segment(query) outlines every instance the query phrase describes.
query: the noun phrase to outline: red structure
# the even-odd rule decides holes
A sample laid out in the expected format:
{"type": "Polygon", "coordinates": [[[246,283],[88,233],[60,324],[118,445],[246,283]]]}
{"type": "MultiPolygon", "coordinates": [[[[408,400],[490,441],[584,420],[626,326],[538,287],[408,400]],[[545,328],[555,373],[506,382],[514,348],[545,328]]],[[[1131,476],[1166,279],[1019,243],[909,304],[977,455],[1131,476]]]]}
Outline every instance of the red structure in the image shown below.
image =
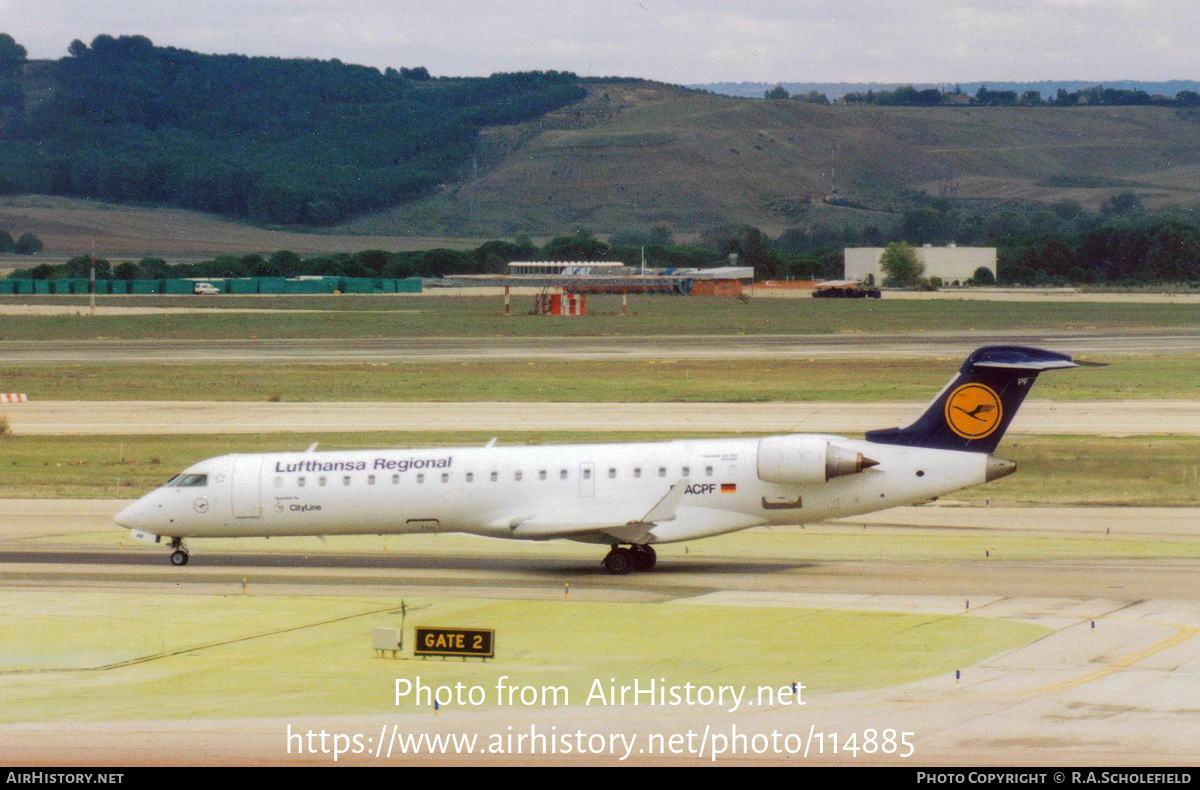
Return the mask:
{"type": "Polygon", "coordinates": [[[586,294],[559,291],[557,292],[547,289],[537,296],[535,302],[535,315],[575,315],[579,316],[586,315],[586,294]]]}

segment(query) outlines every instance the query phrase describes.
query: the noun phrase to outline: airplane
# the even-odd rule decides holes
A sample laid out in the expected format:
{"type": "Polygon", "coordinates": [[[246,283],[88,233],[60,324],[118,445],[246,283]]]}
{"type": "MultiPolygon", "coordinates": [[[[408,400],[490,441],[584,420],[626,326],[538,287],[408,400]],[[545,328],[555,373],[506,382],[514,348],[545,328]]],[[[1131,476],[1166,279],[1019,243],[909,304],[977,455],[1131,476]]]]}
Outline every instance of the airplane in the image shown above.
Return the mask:
{"type": "Polygon", "coordinates": [[[187,565],[190,556],[185,538],[457,532],[521,540],[566,539],[611,547],[602,564],[611,575],[650,570],[656,565],[655,545],[699,539],[765,525],[796,525],[916,504],[1013,474],[1017,464],[992,454],[1040,372],[1079,366],[1068,355],[1035,348],[1005,345],[977,348],[919,418],[907,427],[867,431],[863,440],[821,434],[789,434],[750,438],[692,439],[660,442],[499,447],[494,439],[481,447],[317,451],[315,444],[303,452],[225,455],[196,463],[121,511],[114,520],[135,538],[156,544],[168,539],[173,566],[187,565]]]}

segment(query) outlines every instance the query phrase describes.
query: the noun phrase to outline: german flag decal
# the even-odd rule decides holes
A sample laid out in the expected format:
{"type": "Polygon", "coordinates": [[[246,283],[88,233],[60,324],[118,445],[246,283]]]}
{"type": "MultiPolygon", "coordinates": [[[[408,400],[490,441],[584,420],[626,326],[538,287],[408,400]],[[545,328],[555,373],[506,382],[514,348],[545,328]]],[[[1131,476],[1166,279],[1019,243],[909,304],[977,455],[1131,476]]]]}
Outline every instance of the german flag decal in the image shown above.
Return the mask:
{"type": "Polygon", "coordinates": [[[720,489],[721,493],[736,493],[736,484],[732,483],[722,483],[720,489]]]}

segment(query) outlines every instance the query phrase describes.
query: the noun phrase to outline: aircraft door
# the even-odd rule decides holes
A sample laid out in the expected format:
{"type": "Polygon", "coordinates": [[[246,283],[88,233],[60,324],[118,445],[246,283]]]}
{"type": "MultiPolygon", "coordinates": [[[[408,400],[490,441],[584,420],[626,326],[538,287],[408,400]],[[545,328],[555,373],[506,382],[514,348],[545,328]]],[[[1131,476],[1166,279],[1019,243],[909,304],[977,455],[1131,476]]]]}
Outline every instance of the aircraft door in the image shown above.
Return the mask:
{"type": "Polygon", "coordinates": [[[579,481],[581,497],[594,497],[595,493],[595,483],[594,462],[581,462],[580,467],[579,481]]]}
{"type": "Polygon", "coordinates": [[[257,518],[261,516],[261,473],[264,460],[261,456],[236,456],[231,477],[231,499],[234,518],[257,518]]]}

